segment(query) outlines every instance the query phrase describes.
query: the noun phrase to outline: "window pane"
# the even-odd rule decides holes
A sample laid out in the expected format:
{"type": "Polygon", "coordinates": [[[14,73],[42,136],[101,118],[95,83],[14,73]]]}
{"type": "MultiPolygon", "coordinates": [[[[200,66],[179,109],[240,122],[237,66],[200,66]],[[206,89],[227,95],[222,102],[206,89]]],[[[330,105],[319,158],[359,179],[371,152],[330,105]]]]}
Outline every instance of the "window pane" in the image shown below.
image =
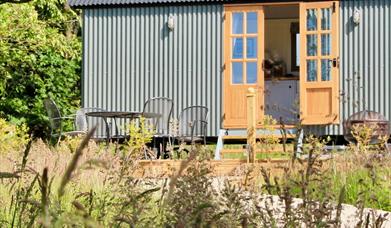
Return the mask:
{"type": "Polygon", "coordinates": [[[235,59],[239,59],[243,58],[243,38],[233,38],[232,43],[233,47],[232,50],[233,48],[232,58],[235,59]]]}
{"type": "Polygon", "coordinates": [[[257,58],[257,38],[247,38],[247,58],[257,58]]]}
{"type": "Polygon", "coordinates": [[[322,34],[321,37],[321,52],[323,56],[328,55],[330,55],[331,43],[331,41],[330,34],[322,34]]]}
{"type": "Polygon", "coordinates": [[[296,66],[300,66],[300,34],[296,34],[296,66]]]}
{"type": "Polygon", "coordinates": [[[317,79],[317,60],[307,60],[307,81],[316,81],[317,79]]]}
{"type": "Polygon", "coordinates": [[[248,12],[247,15],[247,33],[250,34],[256,34],[257,32],[257,25],[258,27],[257,18],[257,13],[255,12],[248,12]]]}
{"type": "Polygon", "coordinates": [[[233,13],[232,33],[235,34],[243,34],[243,13],[241,12],[237,12],[239,13],[233,13]]]}
{"type": "Polygon", "coordinates": [[[241,62],[235,62],[233,63],[232,64],[232,83],[235,84],[243,84],[243,63],[241,62]]]}
{"type": "Polygon", "coordinates": [[[330,81],[331,79],[331,65],[330,67],[331,61],[328,59],[322,59],[321,62],[321,75],[322,81],[330,81]]]}
{"type": "Polygon", "coordinates": [[[331,12],[330,8],[322,8],[321,11],[321,29],[324,30],[330,30],[331,28],[331,12]]]}
{"type": "Polygon", "coordinates": [[[316,56],[317,54],[317,35],[307,35],[307,56],[316,56]]]}
{"type": "Polygon", "coordinates": [[[307,9],[307,31],[313,31],[317,30],[317,10],[315,9],[307,9]]]}
{"type": "Polygon", "coordinates": [[[247,62],[247,83],[250,84],[255,84],[257,81],[257,63],[255,62],[247,62]]]}

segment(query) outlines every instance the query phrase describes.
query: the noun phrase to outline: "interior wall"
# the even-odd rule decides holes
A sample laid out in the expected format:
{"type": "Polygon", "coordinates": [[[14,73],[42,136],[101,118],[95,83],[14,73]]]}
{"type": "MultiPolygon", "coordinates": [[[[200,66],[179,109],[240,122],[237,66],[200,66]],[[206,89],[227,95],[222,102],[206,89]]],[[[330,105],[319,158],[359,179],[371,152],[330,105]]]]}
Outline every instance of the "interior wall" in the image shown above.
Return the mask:
{"type": "Polygon", "coordinates": [[[298,72],[291,72],[291,36],[290,27],[292,22],[299,22],[299,19],[266,19],[265,22],[265,53],[266,53],[265,57],[267,57],[267,52],[269,52],[272,56],[274,52],[286,63],[287,69],[287,73],[290,73],[298,75],[298,72]]]}

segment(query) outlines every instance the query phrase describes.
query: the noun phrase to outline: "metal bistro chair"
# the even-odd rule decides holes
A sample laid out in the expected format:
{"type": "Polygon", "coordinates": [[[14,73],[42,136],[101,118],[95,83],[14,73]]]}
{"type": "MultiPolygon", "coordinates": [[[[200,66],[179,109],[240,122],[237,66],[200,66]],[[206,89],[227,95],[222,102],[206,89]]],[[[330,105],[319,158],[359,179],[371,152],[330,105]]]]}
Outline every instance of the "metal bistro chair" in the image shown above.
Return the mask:
{"type": "Polygon", "coordinates": [[[170,135],[169,128],[169,122],[171,118],[173,110],[174,105],[172,99],[164,97],[155,97],[151,98],[145,102],[143,110],[143,115],[146,113],[155,113],[160,115],[154,118],[149,118],[148,122],[152,122],[152,126],[155,132],[153,139],[153,147],[156,148],[156,142],[159,137],[162,141],[162,146],[158,152],[157,157],[162,156],[166,148],[166,139],[169,139],[170,135]]]}
{"type": "Polygon", "coordinates": [[[63,121],[67,119],[74,120],[75,116],[76,115],[68,116],[62,116],[57,106],[53,100],[49,98],[44,100],[44,105],[47,112],[49,118],[50,128],[51,129],[50,136],[52,138],[56,138],[56,144],[58,144],[61,139],[61,137],[66,135],[70,136],[74,136],[82,134],[86,134],[85,133],[84,131],[74,130],[76,131],[63,132],[63,121]]]}
{"type": "Polygon", "coordinates": [[[206,132],[208,121],[207,123],[208,113],[208,108],[204,106],[191,106],[182,110],[181,114],[179,115],[178,122],[178,135],[175,137],[178,143],[191,143],[192,147],[196,142],[203,142],[206,146],[206,132]]]}
{"type": "Polygon", "coordinates": [[[93,138],[98,140],[103,139],[104,139],[108,142],[110,139],[110,125],[105,117],[95,117],[87,116],[86,113],[91,112],[102,112],[106,111],[105,109],[97,108],[81,108],[76,112],[75,121],[75,127],[77,131],[87,132],[89,129],[89,127],[97,125],[98,127],[95,132],[93,138]]]}

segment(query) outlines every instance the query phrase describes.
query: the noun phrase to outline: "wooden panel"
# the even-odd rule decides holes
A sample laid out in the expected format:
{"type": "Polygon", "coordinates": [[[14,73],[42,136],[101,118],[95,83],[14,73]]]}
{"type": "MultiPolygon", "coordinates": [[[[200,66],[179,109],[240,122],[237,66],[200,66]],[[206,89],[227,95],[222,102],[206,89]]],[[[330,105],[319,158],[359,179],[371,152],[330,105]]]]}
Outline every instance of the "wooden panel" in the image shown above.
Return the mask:
{"type": "MultiPolygon", "coordinates": [[[[183,161],[179,160],[139,160],[138,163],[138,168],[132,175],[135,177],[142,178],[140,177],[146,178],[169,177],[177,173],[183,161]]],[[[213,171],[209,176],[235,176],[245,174],[238,173],[238,170],[242,170],[244,166],[248,164],[247,160],[233,159],[225,159],[223,160],[212,160],[207,163],[212,167],[213,171]]],[[[273,175],[278,173],[282,173],[283,169],[282,165],[287,165],[290,160],[284,159],[257,159],[255,165],[257,166],[261,166],[272,171],[273,175]]]]}
{"type": "Polygon", "coordinates": [[[231,119],[233,124],[240,124],[241,120],[245,119],[247,114],[246,103],[246,95],[247,91],[246,89],[238,88],[239,89],[234,89],[227,93],[227,101],[229,110],[225,113],[227,113],[227,119],[231,119]]]}
{"type": "Polygon", "coordinates": [[[306,100],[308,105],[307,106],[307,111],[308,115],[313,116],[317,116],[322,117],[322,115],[326,115],[327,116],[331,115],[332,109],[332,100],[331,102],[332,96],[332,89],[328,88],[322,88],[318,89],[316,88],[314,89],[307,89],[306,96],[307,94],[307,98],[306,100]]]}

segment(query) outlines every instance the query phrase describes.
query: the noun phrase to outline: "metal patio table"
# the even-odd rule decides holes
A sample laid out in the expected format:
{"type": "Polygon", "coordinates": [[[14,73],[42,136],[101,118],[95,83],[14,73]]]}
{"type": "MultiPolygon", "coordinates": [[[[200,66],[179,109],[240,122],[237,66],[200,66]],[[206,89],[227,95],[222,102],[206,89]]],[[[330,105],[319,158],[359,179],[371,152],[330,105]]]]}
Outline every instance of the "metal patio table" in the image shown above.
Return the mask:
{"type": "MultiPolygon", "coordinates": [[[[116,135],[118,136],[119,134],[117,124],[117,118],[121,118],[133,120],[141,117],[148,118],[160,118],[162,115],[158,113],[153,113],[149,112],[145,113],[138,111],[95,111],[93,112],[88,112],[84,114],[91,117],[92,117],[111,118],[115,121],[114,122],[116,129],[116,135]]],[[[108,134],[108,141],[110,136],[108,134]]]]}

